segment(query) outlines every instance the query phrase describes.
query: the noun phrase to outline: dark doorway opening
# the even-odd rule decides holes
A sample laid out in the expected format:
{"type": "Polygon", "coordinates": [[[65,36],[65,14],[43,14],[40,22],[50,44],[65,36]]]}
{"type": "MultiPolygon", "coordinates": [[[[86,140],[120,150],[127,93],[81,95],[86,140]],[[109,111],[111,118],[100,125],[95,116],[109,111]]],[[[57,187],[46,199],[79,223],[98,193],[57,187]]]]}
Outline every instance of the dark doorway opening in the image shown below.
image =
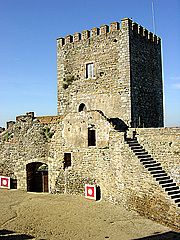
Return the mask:
{"type": "Polygon", "coordinates": [[[101,200],[101,191],[100,186],[96,186],[96,199],[97,201],[101,200]]]}
{"type": "Polygon", "coordinates": [[[88,146],[96,146],[96,131],[94,129],[88,128],[88,146]]]}
{"type": "Polygon", "coordinates": [[[48,187],[48,165],[40,162],[35,162],[27,164],[26,168],[27,176],[27,191],[32,192],[49,192],[48,187]]]}
{"type": "Polygon", "coordinates": [[[10,182],[10,189],[17,189],[17,179],[12,179],[11,177],[10,182]]]}
{"type": "Polygon", "coordinates": [[[64,153],[64,160],[63,164],[64,162],[63,168],[64,170],[69,167],[71,166],[71,153],[64,153]]]}

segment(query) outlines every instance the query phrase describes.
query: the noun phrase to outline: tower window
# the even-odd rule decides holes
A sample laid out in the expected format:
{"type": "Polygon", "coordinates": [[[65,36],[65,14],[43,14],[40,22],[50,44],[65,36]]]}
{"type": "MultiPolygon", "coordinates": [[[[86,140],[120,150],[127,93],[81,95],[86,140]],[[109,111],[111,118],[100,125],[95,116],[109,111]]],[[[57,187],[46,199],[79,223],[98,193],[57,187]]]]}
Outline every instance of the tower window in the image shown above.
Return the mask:
{"type": "Polygon", "coordinates": [[[94,67],[93,63],[89,63],[87,64],[86,65],[86,78],[93,78],[94,76],[94,67]]]}
{"type": "Polygon", "coordinates": [[[88,128],[88,146],[96,146],[96,131],[94,129],[88,128]]]}
{"type": "Polygon", "coordinates": [[[78,111],[81,112],[82,111],[86,111],[87,109],[86,110],[86,105],[83,103],[82,102],[79,106],[79,107],[78,111]]]}
{"type": "Polygon", "coordinates": [[[65,169],[71,166],[71,153],[64,153],[64,159],[63,163],[64,163],[63,167],[64,171],[65,169]]]}

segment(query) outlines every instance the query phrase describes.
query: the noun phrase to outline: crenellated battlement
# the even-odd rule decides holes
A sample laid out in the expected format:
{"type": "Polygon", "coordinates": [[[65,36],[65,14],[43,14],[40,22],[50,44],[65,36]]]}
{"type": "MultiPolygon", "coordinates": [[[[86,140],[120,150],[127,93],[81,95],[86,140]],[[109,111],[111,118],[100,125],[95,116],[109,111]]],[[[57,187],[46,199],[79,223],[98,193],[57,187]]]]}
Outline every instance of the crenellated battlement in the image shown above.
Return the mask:
{"type": "Polygon", "coordinates": [[[0,134],[9,129],[12,129],[15,124],[18,123],[32,122],[46,124],[51,124],[58,123],[64,118],[61,116],[42,116],[36,117],[34,116],[34,112],[27,112],[26,114],[22,115],[20,115],[16,116],[16,121],[10,121],[6,122],[6,128],[2,127],[0,127],[0,134]]]}
{"type": "Polygon", "coordinates": [[[109,24],[111,25],[101,25],[100,28],[95,27],[90,30],[85,30],[81,32],[82,33],[77,32],[72,35],[68,35],[64,38],[58,38],[57,41],[58,47],[62,47],[68,44],[72,43],[76,43],[82,41],[84,41],[88,39],[102,35],[105,35],[114,32],[125,30],[130,30],[133,34],[138,35],[143,38],[148,40],[156,44],[160,44],[161,40],[160,38],[140,25],[128,18],[125,18],[121,20],[121,24],[118,22],[113,22],[109,24]]]}
{"type": "Polygon", "coordinates": [[[150,41],[155,43],[158,44],[160,43],[161,39],[157,36],[151,32],[149,31],[145,28],[140,25],[136,24],[138,23],[132,22],[132,29],[133,33],[140,35],[140,36],[150,40],[150,41]]]}

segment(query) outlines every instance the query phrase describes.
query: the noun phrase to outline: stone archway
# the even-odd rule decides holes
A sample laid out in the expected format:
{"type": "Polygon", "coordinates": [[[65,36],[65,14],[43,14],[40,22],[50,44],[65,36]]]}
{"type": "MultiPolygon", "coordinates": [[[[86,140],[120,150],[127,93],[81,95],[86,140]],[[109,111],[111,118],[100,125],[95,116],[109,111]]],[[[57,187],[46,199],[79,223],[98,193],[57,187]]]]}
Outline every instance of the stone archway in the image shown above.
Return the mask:
{"type": "Polygon", "coordinates": [[[48,165],[44,163],[40,162],[33,162],[26,165],[27,187],[27,191],[32,192],[49,192],[48,183],[48,165]]]}

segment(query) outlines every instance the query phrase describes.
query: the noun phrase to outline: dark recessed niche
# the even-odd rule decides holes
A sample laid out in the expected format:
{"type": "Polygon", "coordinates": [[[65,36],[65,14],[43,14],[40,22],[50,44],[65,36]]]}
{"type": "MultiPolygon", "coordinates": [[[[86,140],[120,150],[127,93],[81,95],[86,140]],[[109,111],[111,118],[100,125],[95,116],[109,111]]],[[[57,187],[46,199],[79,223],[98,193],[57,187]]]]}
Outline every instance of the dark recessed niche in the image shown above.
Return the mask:
{"type": "Polygon", "coordinates": [[[113,42],[117,42],[117,39],[114,39],[113,42]]]}
{"type": "Polygon", "coordinates": [[[78,112],[79,110],[79,112],[86,111],[87,110],[85,104],[83,103],[82,102],[79,106],[78,112]]]}

